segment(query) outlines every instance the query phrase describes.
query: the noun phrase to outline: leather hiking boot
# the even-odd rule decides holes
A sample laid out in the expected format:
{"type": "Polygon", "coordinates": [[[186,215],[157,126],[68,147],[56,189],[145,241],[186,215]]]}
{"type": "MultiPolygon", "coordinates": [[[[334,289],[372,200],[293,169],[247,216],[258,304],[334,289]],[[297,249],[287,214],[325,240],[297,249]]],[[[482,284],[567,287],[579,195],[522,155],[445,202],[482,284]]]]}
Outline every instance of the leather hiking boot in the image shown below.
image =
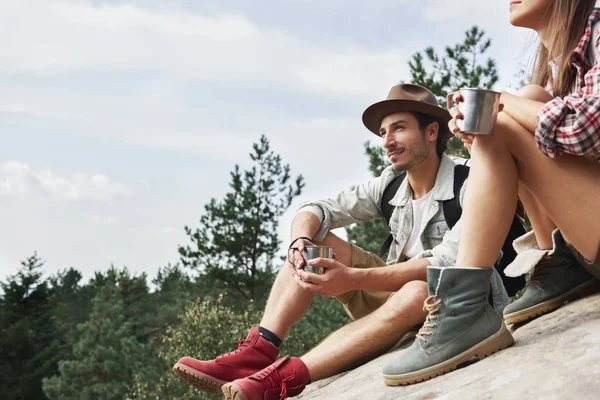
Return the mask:
{"type": "Polygon", "coordinates": [[[562,306],[565,302],[597,292],[600,288],[600,282],[595,277],[585,270],[575,257],[572,251],[567,247],[563,238],[559,231],[555,230],[553,234],[553,249],[547,252],[538,262],[522,296],[504,309],[504,319],[507,324],[513,324],[527,321],[552,311],[562,306]]]}
{"type": "Polygon", "coordinates": [[[427,380],[454,370],[460,364],[476,356],[482,359],[513,344],[513,337],[506,327],[499,313],[491,307],[488,300],[492,268],[449,268],[427,267],[427,274],[429,297],[425,300],[424,307],[428,315],[413,344],[385,366],[383,372],[385,384],[390,386],[407,385],[427,380]]]}
{"type": "Polygon", "coordinates": [[[226,400],[280,400],[300,394],[308,383],[310,379],[308,370],[301,358],[285,356],[271,365],[249,377],[236,380],[223,386],[222,390],[226,400]]]}
{"type": "Polygon", "coordinates": [[[224,384],[253,374],[272,364],[279,354],[279,348],[262,337],[257,328],[251,328],[246,340],[241,340],[237,349],[233,351],[219,356],[214,360],[202,361],[189,357],[183,357],[174,365],[173,370],[179,377],[189,384],[201,390],[218,394],[224,384]]]}

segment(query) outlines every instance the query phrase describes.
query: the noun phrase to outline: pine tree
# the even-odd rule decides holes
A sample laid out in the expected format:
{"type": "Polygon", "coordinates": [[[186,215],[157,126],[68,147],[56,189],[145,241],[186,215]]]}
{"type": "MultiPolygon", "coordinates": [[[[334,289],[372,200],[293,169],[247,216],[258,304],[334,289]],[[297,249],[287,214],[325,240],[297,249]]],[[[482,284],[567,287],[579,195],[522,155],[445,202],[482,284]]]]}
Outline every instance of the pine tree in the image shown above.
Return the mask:
{"type": "Polygon", "coordinates": [[[253,152],[250,156],[254,164],[250,169],[242,172],[237,164],[231,174],[230,191],[223,200],[212,199],[205,207],[205,212],[200,219],[199,227],[195,229],[184,227],[191,244],[179,248],[183,265],[199,270],[207,288],[213,288],[214,294],[227,293],[226,298],[230,299],[257,300],[260,304],[265,300],[273,278],[273,270],[272,265],[280,244],[277,233],[279,217],[289,208],[293,198],[301,193],[304,183],[301,174],[292,184],[289,165],[284,165],[280,157],[271,150],[267,138],[263,135],[259,142],[253,145],[253,152]]]}
{"type": "Polygon", "coordinates": [[[47,283],[42,277],[43,261],[35,254],[21,263],[21,267],[16,274],[8,277],[6,282],[0,282],[0,286],[4,294],[0,299],[0,391],[3,399],[44,399],[41,382],[42,377],[52,373],[55,367],[52,355],[54,351],[53,338],[54,330],[50,306],[50,291],[47,283]]]}
{"type": "Polygon", "coordinates": [[[86,322],[77,325],[70,358],[61,360],[58,364],[58,375],[43,379],[43,389],[48,399],[124,399],[131,390],[134,372],[142,370],[146,367],[146,361],[155,356],[155,351],[149,343],[152,332],[153,313],[144,274],[133,277],[126,269],[118,270],[112,267],[105,274],[97,273],[88,286],[93,295],[90,315],[86,322]]]}
{"type": "MultiPolygon", "coordinates": [[[[487,38],[485,32],[475,25],[465,32],[465,38],[462,42],[455,45],[446,47],[443,55],[438,54],[432,47],[425,48],[424,53],[417,52],[408,63],[411,75],[410,82],[426,87],[436,95],[440,104],[445,108],[447,94],[468,87],[475,88],[492,89],[499,79],[496,62],[491,58],[482,59],[491,46],[491,39],[487,38]]],[[[448,153],[456,156],[469,157],[468,153],[459,139],[453,137],[448,144],[448,153]]]]}

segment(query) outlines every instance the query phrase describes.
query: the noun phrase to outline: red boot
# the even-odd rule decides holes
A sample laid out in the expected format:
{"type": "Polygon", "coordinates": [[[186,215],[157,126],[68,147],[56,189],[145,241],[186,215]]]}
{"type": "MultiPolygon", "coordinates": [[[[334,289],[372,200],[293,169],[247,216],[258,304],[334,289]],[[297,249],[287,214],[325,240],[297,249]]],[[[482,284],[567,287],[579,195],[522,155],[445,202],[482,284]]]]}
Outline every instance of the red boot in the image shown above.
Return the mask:
{"type": "Polygon", "coordinates": [[[300,394],[308,383],[310,379],[308,370],[301,358],[287,356],[249,377],[236,380],[230,383],[223,385],[222,389],[226,400],[280,400],[300,394]]]}
{"type": "Polygon", "coordinates": [[[273,363],[279,354],[279,348],[261,336],[257,328],[252,328],[245,340],[240,341],[238,348],[231,352],[219,356],[214,360],[202,361],[189,357],[183,357],[173,367],[174,372],[183,380],[199,389],[217,394],[223,384],[252,375],[273,363]]]}

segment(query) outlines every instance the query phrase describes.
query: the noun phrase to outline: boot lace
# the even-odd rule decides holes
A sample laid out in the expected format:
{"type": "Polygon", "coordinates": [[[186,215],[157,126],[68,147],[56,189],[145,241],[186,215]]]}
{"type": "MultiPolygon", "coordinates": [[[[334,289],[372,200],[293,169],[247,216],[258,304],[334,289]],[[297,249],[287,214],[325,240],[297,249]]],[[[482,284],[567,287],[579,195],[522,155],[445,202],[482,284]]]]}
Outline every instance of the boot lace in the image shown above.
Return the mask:
{"type": "Polygon", "coordinates": [[[251,378],[261,381],[267,390],[271,390],[280,388],[279,400],[284,400],[287,396],[287,383],[292,380],[296,377],[296,372],[294,369],[293,374],[284,378],[283,379],[277,370],[279,366],[289,358],[289,356],[286,356],[279,361],[254,374],[251,378]]]}
{"type": "Polygon", "coordinates": [[[538,264],[534,267],[534,271],[528,283],[528,285],[534,283],[540,283],[543,278],[545,274],[546,267],[551,263],[552,257],[547,255],[544,255],[538,264]]]}
{"type": "Polygon", "coordinates": [[[438,318],[437,312],[440,310],[441,300],[436,300],[435,295],[426,298],[424,305],[423,310],[428,312],[428,314],[425,322],[419,331],[415,336],[426,344],[427,340],[425,336],[431,336],[434,334],[428,329],[437,327],[436,326],[435,322],[431,323],[438,318]]]}
{"type": "Polygon", "coordinates": [[[221,357],[225,357],[233,355],[240,353],[243,349],[250,347],[251,341],[252,341],[251,337],[250,339],[246,338],[248,339],[243,339],[236,341],[233,343],[237,342],[238,344],[238,348],[225,354],[223,354],[217,357],[217,358],[221,357]]]}

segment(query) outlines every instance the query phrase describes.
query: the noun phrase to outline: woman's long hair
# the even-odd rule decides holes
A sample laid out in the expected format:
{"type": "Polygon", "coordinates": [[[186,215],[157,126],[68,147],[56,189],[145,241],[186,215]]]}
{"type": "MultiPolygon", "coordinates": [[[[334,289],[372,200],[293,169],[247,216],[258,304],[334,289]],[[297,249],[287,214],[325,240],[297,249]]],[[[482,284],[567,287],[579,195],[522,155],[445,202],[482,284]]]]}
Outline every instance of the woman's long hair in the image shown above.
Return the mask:
{"type": "Polygon", "coordinates": [[[571,64],[571,57],[581,38],[586,28],[588,18],[595,5],[596,0],[553,0],[548,8],[549,18],[547,35],[552,38],[552,48],[548,49],[541,42],[534,63],[534,68],[532,76],[532,83],[545,87],[550,81],[554,96],[563,97],[571,93],[575,85],[576,71],[571,64]],[[553,76],[549,62],[557,58],[556,74],[553,76]]]}

